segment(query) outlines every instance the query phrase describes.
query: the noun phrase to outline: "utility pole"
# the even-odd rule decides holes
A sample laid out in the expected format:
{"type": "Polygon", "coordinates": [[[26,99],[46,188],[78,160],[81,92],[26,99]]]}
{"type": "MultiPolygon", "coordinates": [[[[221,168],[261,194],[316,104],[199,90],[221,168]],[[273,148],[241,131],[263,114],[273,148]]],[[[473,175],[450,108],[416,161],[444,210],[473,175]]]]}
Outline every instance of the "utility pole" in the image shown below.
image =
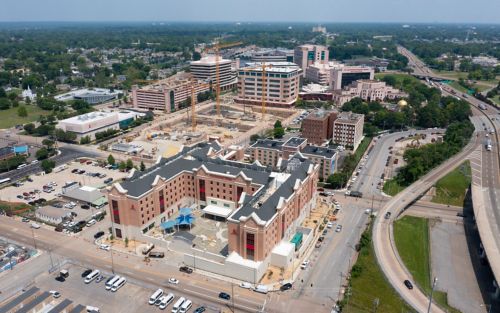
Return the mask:
{"type": "Polygon", "coordinates": [[[436,285],[438,280],[437,277],[434,277],[434,278],[431,291],[429,299],[429,301],[427,313],[430,313],[431,309],[433,295],[434,289],[436,285]]]}
{"type": "Polygon", "coordinates": [[[112,246],[110,247],[111,259],[111,265],[112,273],[115,274],[114,267],[114,262],[113,255],[112,246]]]}
{"type": "Polygon", "coordinates": [[[234,284],[232,280],[231,281],[231,291],[232,307],[232,312],[235,313],[234,295],[234,284]]]}
{"type": "Polygon", "coordinates": [[[33,241],[34,247],[36,251],[37,247],[37,246],[34,233],[34,229],[32,226],[31,229],[33,241]]]}

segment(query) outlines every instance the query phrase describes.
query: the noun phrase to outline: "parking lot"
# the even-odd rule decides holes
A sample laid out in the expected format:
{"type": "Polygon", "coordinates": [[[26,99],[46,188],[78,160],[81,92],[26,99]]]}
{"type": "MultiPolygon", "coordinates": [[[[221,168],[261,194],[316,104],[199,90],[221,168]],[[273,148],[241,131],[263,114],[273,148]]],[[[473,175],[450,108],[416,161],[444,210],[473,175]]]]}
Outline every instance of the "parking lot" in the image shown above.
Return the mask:
{"type": "MultiPolygon", "coordinates": [[[[149,285],[127,279],[126,284],[116,292],[112,292],[105,289],[105,283],[107,278],[113,276],[111,272],[107,272],[103,273],[106,278],[99,282],[93,281],[86,285],[81,275],[85,268],[74,265],[67,265],[62,268],[69,270],[69,275],[64,282],[60,282],[54,279],[59,274],[57,272],[38,282],[37,285],[41,290],[52,291],[50,290],[58,291],[62,297],[53,300],[54,306],[65,299],[69,299],[76,303],[99,308],[101,312],[119,312],[123,313],[144,312],[161,312],[157,306],[147,304],[149,299],[158,286],[149,285]]],[[[176,301],[180,296],[176,286],[172,285],[172,288],[162,288],[166,294],[171,293],[175,294],[175,299],[167,307],[164,311],[169,312],[176,301]]],[[[203,301],[187,297],[187,298],[194,302],[190,313],[203,304],[208,308],[205,312],[219,312],[218,309],[213,308],[203,303],[203,301]]],[[[164,285],[165,282],[158,282],[164,285]]]]}
{"type": "Polygon", "coordinates": [[[111,178],[117,180],[124,177],[128,174],[117,170],[109,169],[94,165],[75,161],[67,164],[67,168],[59,172],[55,169],[53,173],[38,176],[34,175],[30,176],[32,181],[24,181],[22,186],[17,187],[11,186],[4,188],[0,194],[0,200],[12,202],[23,202],[27,203],[42,198],[48,200],[52,200],[58,197],[61,192],[61,187],[65,185],[68,181],[78,182],[84,185],[100,188],[105,186],[104,180],[111,178]],[[89,173],[100,173],[107,176],[102,178],[89,176],[89,173]],[[47,186],[51,182],[53,186],[53,191],[44,191],[43,186],[47,186]],[[82,170],[86,172],[81,174],[71,172],[75,170],[82,170]],[[41,191],[38,194],[35,190],[41,191]]]}

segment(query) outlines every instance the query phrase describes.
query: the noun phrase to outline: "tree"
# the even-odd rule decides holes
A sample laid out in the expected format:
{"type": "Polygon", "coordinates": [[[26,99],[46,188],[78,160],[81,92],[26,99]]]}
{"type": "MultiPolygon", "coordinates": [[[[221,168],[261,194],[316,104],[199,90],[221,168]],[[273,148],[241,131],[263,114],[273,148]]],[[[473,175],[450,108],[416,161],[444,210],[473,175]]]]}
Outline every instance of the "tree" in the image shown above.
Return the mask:
{"type": "Polygon", "coordinates": [[[49,156],[49,151],[44,147],[40,149],[36,152],[36,158],[39,160],[43,160],[48,158],[49,156]]]}
{"type": "Polygon", "coordinates": [[[88,136],[83,136],[85,137],[81,137],[80,142],[80,144],[85,145],[85,144],[89,144],[91,141],[90,137],[88,136]]]}
{"type": "Polygon", "coordinates": [[[0,98],[0,110],[5,110],[9,109],[11,104],[9,99],[7,98],[0,98]]]}
{"type": "Polygon", "coordinates": [[[125,171],[127,167],[125,162],[123,161],[122,160],[119,164],[119,170],[123,172],[124,171],[125,171]]]}
{"type": "Polygon", "coordinates": [[[32,134],[33,134],[35,130],[36,127],[35,126],[33,123],[28,123],[23,126],[23,129],[27,132],[25,133],[32,134]]]}
{"type": "Polygon", "coordinates": [[[52,149],[55,143],[53,140],[49,139],[43,139],[42,142],[42,144],[46,146],[48,150],[52,149]]]}
{"type": "Polygon", "coordinates": [[[146,169],[146,167],[143,161],[141,161],[140,166],[140,171],[145,171],[146,169]]]}
{"type": "Polygon", "coordinates": [[[130,159],[128,159],[126,163],[126,168],[127,170],[131,170],[134,166],[133,161],[130,159]]]}
{"type": "Polygon", "coordinates": [[[55,166],[55,161],[51,160],[48,160],[46,159],[42,161],[41,164],[42,169],[46,172],[44,173],[48,173],[52,172],[52,171],[55,166]]]}
{"type": "Polygon", "coordinates": [[[344,173],[343,172],[339,172],[331,175],[327,178],[327,184],[330,185],[331,188],[335,188],[336,189],[341,188],[345,185],[348,176],[344,173]]]}
{"type": "Polygon", "coordinates": [[[116,163],[115,159],[112,154],[109,154],[108,158],[107,159],[108,164],[113,165],[115,165],[115,161],[116,163]]]}
{"type": "Polygon", "coordinates": [[[250,142],[253,142],[251,143],[255,142],[260,139],[260,136],[258,134],[254,134],[250,136],[250,142]]]}
{"type": "Polygon", "coordinates": [[[274,125],[273,133],[275,138],[282,138],[284,136],[285,132],[284,127],[283,129],[282,124],[280,120],[277,120],[274,125]]]}
{"type": "Polygon", "coordinates": [[[23,117],[27,117],[28,115],[28,114],[27,110],[25,106],[21,106],[19,107],[18,108],[18,116],[23,117]]]}

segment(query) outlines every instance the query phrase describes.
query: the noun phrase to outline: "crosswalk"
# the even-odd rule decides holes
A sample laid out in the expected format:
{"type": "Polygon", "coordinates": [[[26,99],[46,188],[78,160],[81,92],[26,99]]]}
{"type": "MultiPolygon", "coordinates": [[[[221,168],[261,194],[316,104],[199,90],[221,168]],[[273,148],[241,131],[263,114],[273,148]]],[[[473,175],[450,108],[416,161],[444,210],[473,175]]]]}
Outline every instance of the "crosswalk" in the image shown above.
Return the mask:
{"type": "Polygon", "coordinates": [[[482,149],[482,145],[480,145],[469,155],[468,160],[470,161],[472,180],[472,184],[479,186],[482,186],[482,154],[483,150],[482,149]]]}

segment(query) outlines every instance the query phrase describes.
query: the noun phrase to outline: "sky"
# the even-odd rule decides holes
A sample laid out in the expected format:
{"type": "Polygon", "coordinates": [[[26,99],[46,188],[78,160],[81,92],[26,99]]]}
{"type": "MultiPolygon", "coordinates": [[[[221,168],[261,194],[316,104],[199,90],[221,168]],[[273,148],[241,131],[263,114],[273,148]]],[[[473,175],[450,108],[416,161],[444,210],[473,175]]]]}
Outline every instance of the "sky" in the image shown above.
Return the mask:
{"type": "Polygon", "coordinates": [[[172,22],[176,21],[201,22],[232,21],[275,22],[370,22],[439,23],[500,23],[500,0],[0,0],[0,21],[5,22],[34,21],[155,21],[172,22]]]}

